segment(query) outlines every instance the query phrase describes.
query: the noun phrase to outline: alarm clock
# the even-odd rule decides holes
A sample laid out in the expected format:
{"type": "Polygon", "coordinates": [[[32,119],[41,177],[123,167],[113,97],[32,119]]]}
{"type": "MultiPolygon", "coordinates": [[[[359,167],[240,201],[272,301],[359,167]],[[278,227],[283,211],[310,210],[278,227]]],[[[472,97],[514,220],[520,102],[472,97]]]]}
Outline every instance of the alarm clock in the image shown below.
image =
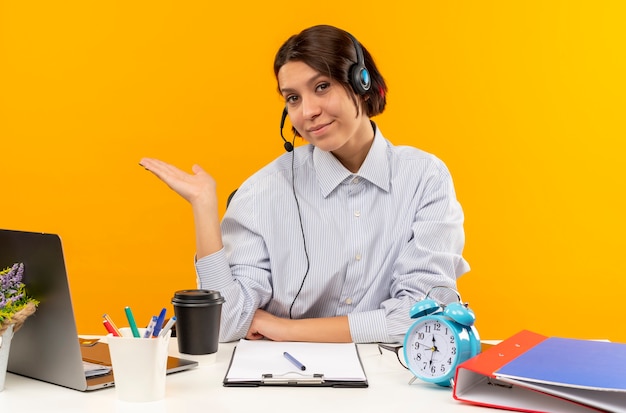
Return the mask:
{"type": "Polygon", "coordinates": [[[414,376],[410,383],[417,379],[443,386],[452,386],[457,365],[477,355],[480,351],[480,342],[479,335],[474,325],[475,315],[466,302],[462,303],[460,295],[457,291],[449,287],[441,286],[435,286],[430,289],[423,300],[414,304],[410,311],[410,317],[416,320],[407,331],[404,341],[404,357],[408,367],[414,376]],[[458,301],[446,305],[440,303],[429,297],[432,290],[446,288],[452,290],[458,296],[458,301]]]}

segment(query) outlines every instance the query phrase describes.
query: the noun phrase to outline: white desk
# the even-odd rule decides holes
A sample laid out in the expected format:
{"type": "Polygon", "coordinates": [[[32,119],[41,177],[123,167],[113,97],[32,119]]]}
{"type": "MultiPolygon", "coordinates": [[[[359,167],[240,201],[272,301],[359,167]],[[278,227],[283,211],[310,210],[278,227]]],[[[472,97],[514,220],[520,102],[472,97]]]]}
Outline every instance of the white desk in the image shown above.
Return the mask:
{"type": "MultiPolygon", "coordinates": [[[[120,413],[133,412],[163,413],[170,412],[204,412],[211,413],[234,412],[296,412],[300,413],[351,412],[396,412],[429,411],[444,413],[490,412],[494,410],[461,403],[453,399],[451,389],[416,381],[410,386],[411,373],[400,366],[394,354],[385,350],[381,356],[375,344],[357,345],[370,387],[361,389],[335,388],[259,387],[253,388],[241,388],[223,387],[222,382],[228,366],[235,343],[221,343],[217,355],[198,357],[199,367],[188,371],[168,375],[166,382],[166,397],[163,401],[148,403],[130,403],[117,401],[114,387],[85,393],[7,373],[5,388],[0,394],[0,411],[5,412],[116,412],[120,413]]],[[[176,340],[172,340],[170,354],[178,356],[176,340]]]]}

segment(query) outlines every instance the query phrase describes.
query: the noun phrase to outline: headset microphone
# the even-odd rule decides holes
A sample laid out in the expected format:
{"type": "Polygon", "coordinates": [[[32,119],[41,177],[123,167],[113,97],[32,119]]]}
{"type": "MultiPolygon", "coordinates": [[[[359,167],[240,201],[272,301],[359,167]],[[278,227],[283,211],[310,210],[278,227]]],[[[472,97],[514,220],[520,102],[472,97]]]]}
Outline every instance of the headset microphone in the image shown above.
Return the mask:
{"type": "Polygon", "coordinates": [[[283,135],[283,130],[285,122],[288,112],[286,107],[285,107],[282,114],[280,125],[280,133],[281,137],[284,142],[284,147],[287,152],[291,152],[294,148],[292,143],[288,142],[283,135]]]}

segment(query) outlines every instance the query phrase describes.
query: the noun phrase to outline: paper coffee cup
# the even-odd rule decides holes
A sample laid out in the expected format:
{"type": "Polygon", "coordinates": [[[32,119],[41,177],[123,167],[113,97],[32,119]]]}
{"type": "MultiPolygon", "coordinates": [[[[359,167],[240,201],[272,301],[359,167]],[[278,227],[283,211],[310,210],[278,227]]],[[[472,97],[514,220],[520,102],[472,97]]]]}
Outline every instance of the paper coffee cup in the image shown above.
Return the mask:
{"type": "Polygon", "coordinates": [[[195,290],[184,290],[176,291],[172,300],[176,317],[176,333],[179,352],[183,354],[198,355],[203,355],[216,353],[218,349],[221,313],[222,304],[225,300],[218,291],[197,289],[195,290]]]}

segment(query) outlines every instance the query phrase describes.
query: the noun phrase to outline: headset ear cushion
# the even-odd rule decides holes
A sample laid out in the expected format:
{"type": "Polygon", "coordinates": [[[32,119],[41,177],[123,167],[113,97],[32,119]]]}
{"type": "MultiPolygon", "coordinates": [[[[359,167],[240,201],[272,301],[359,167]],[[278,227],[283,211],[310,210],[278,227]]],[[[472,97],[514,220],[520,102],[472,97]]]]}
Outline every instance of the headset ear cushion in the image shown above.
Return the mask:
{"type": "Polygon", "coordinates": [[[371,79],[368,71],[362,64],[356,63],[351,67],[350,78],[354,90],[357,94],[361,95],[365,94],[371,87],[371,79]]]}

